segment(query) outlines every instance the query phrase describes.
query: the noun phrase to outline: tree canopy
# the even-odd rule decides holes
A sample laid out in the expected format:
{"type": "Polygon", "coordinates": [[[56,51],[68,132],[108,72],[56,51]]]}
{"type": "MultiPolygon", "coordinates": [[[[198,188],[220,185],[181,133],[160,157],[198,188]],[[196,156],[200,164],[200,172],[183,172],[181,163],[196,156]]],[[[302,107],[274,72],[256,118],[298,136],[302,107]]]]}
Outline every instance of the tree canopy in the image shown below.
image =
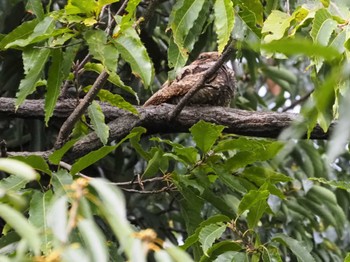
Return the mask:
{"type": "MultiPolygon", "coordinates": [[[[350,3],[338,0],[285,0],[142,0],[0,0],[0,221],[2,232],[0,239],[0,261],[350,261],[350,164],[349,140],[350,134],[350,96],[349,35],[350,3]],[[236,95],[229,108],[204,106],[168,105],[142,107],[143,103],[167,81],[172,81],[185,66],[207,51],[217,51],[221,56],[214,66],[219,67],[224,63],[235,71],[237,82],[236,95]]],[[[207,78],[216,70],[208,68],[207,78]]]]}

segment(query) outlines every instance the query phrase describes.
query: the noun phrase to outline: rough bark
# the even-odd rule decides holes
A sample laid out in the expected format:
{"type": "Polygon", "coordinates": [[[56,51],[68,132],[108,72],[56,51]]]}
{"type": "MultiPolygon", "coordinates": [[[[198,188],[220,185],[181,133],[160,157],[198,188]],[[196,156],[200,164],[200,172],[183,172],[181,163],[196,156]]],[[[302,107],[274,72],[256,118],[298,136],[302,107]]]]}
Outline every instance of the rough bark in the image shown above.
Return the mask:
{"type": "MultiPolygon", "coordinates": [[[[202,120],[226,126],[225,132],[240,135],[270,138],[277,138],[281,132],[300,116],[292,113],[263,112],[247,111],[233,108],[213,107],[185,107],[174,121],[170,121],[169,116],[176,106],[165,104],[158,106],[140,107],[136,107],[139,113],[137,116],[123,110],[101,103],[102,110],[105,114],[107,119],[112,120],[108,124],[110,128],[110,141],[119,141],[129,133],[131,129],[137,126],[142,126],[146,128],[148,134],[187,132],[190,127],[200,120],[202,120]]],[[[26,118],[42,118],[44,115],[44,100],[26,100],[15,112],[14,99],[8,98],[0,98],[0,114],[13,117],[26,118]]],[[[100,147],[102,144],[94,132],[87,136],[75,144],[69,155],[69,159],[74,159],[100,147]]],[[[67,118],[77,105],[79,101],[69,100],[59,101],[54,112],[54,117],[59,118],[67,118]]],[[[311,139],[327,139],[330,133],[324,133],[321,128],[317,126],[311,134],[311,139]]]]}

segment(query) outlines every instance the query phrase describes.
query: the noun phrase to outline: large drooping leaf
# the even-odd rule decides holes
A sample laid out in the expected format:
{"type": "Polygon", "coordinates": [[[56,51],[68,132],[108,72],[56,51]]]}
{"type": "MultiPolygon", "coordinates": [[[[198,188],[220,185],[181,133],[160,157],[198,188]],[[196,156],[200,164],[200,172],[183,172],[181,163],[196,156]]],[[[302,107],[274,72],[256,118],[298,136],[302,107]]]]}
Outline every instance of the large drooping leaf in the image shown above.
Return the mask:
{"type": "Polygon", "coordinates": [[[214,4],[214,10],[215,18],[214,25],[215,23],[216,32],[218,36],[217,43],[218,41],[218,50],[220,54],[224,49],[226,45],[230,38],[233,29],[234,23],[234,13],[233,4],[231,0],[216,0],[214,4]]]}
{"type": "Polygon", "coordinates": [[[109,127],[105,122],[105,118],[100,105],[95,101],[93,101],[88,108],[88,114],[92,125],[94,130],[101,141],[104,145],[107,144],[109,135],[109,127]]]}
{"type": "Polygon", "coordinates": [[[198,17],[203,6],[205,2],[204,0],[198,0],[190,1],[182,0],[177,2],[172,11],[171,18],[172,16],[171,22],[169,27],[171,28],[173,37],[175,43],[178,47],[181,53],[185,54],[189,51],[185,47],[185,42],[186,38],[198,17]]]}
{"type": "Polygon", "coordinates": [[[226,127],[219,125],[215,125],[201,120],[190,128],[190,131],[196,144],[198,148],[202,150],[205,155],[210,149],[211,149],[215,142],[219,137],[221,133],[224,129],[226,127]]]}
{"type": "Polygon", "coordinates": [[[26,218],[19,212],[9,206],[4,204],[0,204],[0,217],[8,224],[24,239],[26,243],[32,250],[34,254],[38,256],[40,253],[40,248],[41,242],[39,234],[38,229],[28,222],[26,218]]]}
{"type": "MultiPolygon", "coordinates": [[[[198,38],[202,32],[204,24],[207,22],[207,16],[208,16],[211,4],[211,1],[205,1],[199,14],[186,36],[184,36],[184,44],[183,48],[187,51],[185,52],[181,51],[181,48],[174,42],[174,38],[171,37],[169,45],[168,54],[168,59],[169,67],[173,69],[169,73],[169,80],[174,79],[177,74],[181,68],[185,65],[188,58],[188,54],[193,50],[194,45],[198,39],[198,38]]],[[[176,4],[173,10],[173,15],[176,15],[176,4]]],[[[177,2],[181,5],[181,1],[177,2]]],[[[171,21],[168,22],[171,24],[171,21]]]]}
{"type": "Polygon", "coordinates": [[[48,122],[52,115],[58,98],[60,93],[63,82],[68,76],[72,67],[73,62],[80,45],[77,40],[72,40],[71,45],[66,47],[64,52],[58,49],[52,51],[52,62],[50,67],[49,72],[47,83],[47,92],[45,96],[45,124],[48,125],[48,122]]]}
{"type": "Polygon", "coordinates": [[[104,219],[107,220],[113,232],[118,239],[127,257],[132,261],[145,261],[145,257],[140,250],[142,250],[141,243],[138,239],[132,236],[133,230],[127,219],[126,213],[126,209],[125,200],[121,191],[116,187],[109,184],[108,181],[101,179],[94,179],[89,182],[91,186],[95,189],[101,200],[103,204],[100,208],[103,213],[104,219]],[[136,249],[140,252],[135,252],[136,249]]]}
{"type": "Polygon", "coordinates": [[[150,86],[154,76],[154,70],[152,62],[148,55],[147,51],[135,29],[130,26],[124,30],[115,34],[114,42],[123,59],[130,64],[133,74],[141,78],[142,81],[146,88],[150,86]]]}
{"type": "Polygon", "coordinates": [[[108,252],[106,242],[106,240],[103,234],[99,228],[95,223],[94,221],[84,219],[80,221],[79,220],[78,227],[79,231],[82,236],[87,247],[87,250],[91,257],[92,261],[98,261],[105,262],[109,261],[108,258],[108,252]]]}
{"type": "Polygon", "coordinates": [[[40,79],[43,70],[50,53],[50,51],[48,48],[38,49],[28,48],[23,51],[23,57],[24,67],[26,75],[24,79],[21,80],[18,92],[16,94],[17,99],[16,100],[16,109],[22,104],[26,97],[35,91],[37,81],[40,79]]]}

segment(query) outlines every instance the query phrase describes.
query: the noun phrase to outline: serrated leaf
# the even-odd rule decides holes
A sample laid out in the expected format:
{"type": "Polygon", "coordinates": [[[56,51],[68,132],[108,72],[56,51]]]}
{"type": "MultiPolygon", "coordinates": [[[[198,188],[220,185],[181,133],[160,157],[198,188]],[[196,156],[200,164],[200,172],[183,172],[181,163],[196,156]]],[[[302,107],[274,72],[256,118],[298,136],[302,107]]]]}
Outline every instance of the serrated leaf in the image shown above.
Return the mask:
{"type": "Polygon", "coordinates": [[[38,179],[39,176],[32,167],[25,163],[18,160],[6,158],[2,158],[1,160],[0,158],[0,170],[20,177],[29,181],[38,179]]]}
{"type": "MultiPolygon", "coordinates": [[[[220,214],[216,215],[215,215],[200,223],[198,227],[196,228],[195,233],[188,237],[185,242],[181,247],[181,248],[185,250],[191,246],[196,242],[199,240],[199,235],[202,229],[203,228],[209,225],[214,224],[226,222],[230,222],[230,218],[224,215],[220,214]]],[[[190,201],[192,200],[188,199],[189,202],[192,202],[190,201]]]]}
{"type": "Polygon", "coordinates": [[[238,14],[242,21],[246,26],[249,30],[255,34],[257,38],[260,38],[261,36],[261,30],[255,25],[257,24],[256,21],[255,14],[244,5],[241,5],[238,14]]]}
{"type": "MultiPolygon", "coordinates": [[[[34,29],[32,34],[30,34],[27,38],[23,39],[19,39],[9,43],[4,47],[6,48],[21,47],[25,47],[31,44],[42,41],[51,37],[54,36],[53,33],[55,29],[54,24],[55,22],[53,18],[48,16],[49,17],[46,17],[36,25],[34,29]]],[[[66,29],[60,29],[56,31],[55,30],[55,34],[62,34],[63,32],[67,32],[70,30],[66,29]]]]}
{"type": "MultiPolygon", "coordinates": [[[[181,52],[180,48],[175,44],[173,36],[170,39],[168,53],[168,63],[170,68],[174,68],[168,73],[170,80],[174,79],[177,74],[183,67],[185,65],[188,58],[188,53],[192,51],[195,44],[202,33],[203,27],[207,21],[207,17],[208,17],[211,5],[211,1],[205,1],[205,2],[196,20],[188,33],[184,39],[184,47],[188,52],[181,52]]],[[[181,1],[176,2],[181,4],[181,1]]],[[[176,13],[174,10],[172,14],[176,13]]],[[[176,10],[176,7],[173,8],[176,10]]]]}
{"type": "Polygon", "coordinates": [[[215,19],[214,23],[218,37],[217,41],[218,43],[218,49],[219,53],[222,53],[228,41],[229,41],[234,24],[234,13],[233,4],[231,0],[216,0],[214,4],[214,9],[215,19]]]}
{"type": "Polygon", "coordinates": [[[109,135],[109,126],[105,124],[105,118],[101,108],[99,104],[95,101],[93,101],[88,108],[88,114],[90,118],[93,128],[99,138],[104,145],[107,144],[109,135]]]}
{"type": "Polygon", "coordinates": [[[47,163],[43,157],[35,155],[29,155],[31,156],[22,157],[24,156],[19,156],[11,157],[11,159],[15,159],[27,164],[33,168],[40,171],[45,173],[49,175],[51,175],[51,171],[47,163]]]}
{"type": "Polygon", "coordinates": [[[305,246],[301,244],[302,243],[292,238],[282,234],[276,234],[272,239],[272,241],[279,242],[290,249],[293,253],[293,254],[297,256],[299,261],[306,262],[311,262],[316,261],[312,255],[310,253],[305,247],[305,246]]]}
{"type": "Polygon", "coordinates": [[[99,91],[98,95],[97,95],[102,102],[107,102],[113,106],[123,109],[132,113],[135,115],[139,115],[139,114],[136,108],[131,104],[125,100],[122,96],[118,94],[114,94],[107,90],[103,89],[99,91]]]}
{"type": "Polygon", "coordinates": [[[98,5],[96,1],[94,0],[87,0],[83,1],[77,0],[69,0],[67,5],[65,7],[65,12],[68,14],[87,14],[85,15],[90,16],[94,15],[95,11],[97,11],[98,7],[98,5]]]}
{"type": "MultiPolygon", "coordinates": [[[[117,74],[113,72],[109,72],[109,74],[108,81],[127,92],[133,95],[137,100],[139,103],[139,99],[136,92],[130,87],[125,85],[118,75],[117,74]]],[[[101,64],[91,63],[87,63],[84,67],[85,70],[93,71],[98,73],[100,74],[104,69],[103,65],[101,64]]]]}
{"type": "Polygon", "coordinates": [[[199,234],[199,240],[201,243],[204,254],[208,255],[207,253],[208,249],[212,247],[213,243],[219,238],[220,238],[226,229],[227,228],[226,224],[220,223],[216,223],[218,224],[211,224],[206,226],[202,228],[199,234]]]}
{"type": "Polygon", "coordinates": [[[249,210],[256,204],[260,202],[261,201],[266,201],[270,194],[268,190],[251,190],[246,194],[245,194],[240,203],[238,209],[239,214],[242,214],[244,211],[249,210]]]}
{"type": "Polygon", "coordinates": [[[60,49],[54,49],[52,52],[52,63],[49,69],[49,73],[47,83],[47,92],[45,96],[45,108],[44,106],[45,114],[45,123],[47,126],[49,120],[53,114],[56,104],[58,98],[61,90],[60,88],[62,84],[63,80],[67,78],[70,72],[71,66],[72,68],[73,61],[80,46],[77,42],[77,39],[70,42],[72,45],[67,47],[63,53],[60,49]]]}
{"type": "Polygon", "coordinates": [[[80,221],[79,220],[78,227],[79,231],[81,234],[85,244],[86,244],[88,252],[90,253],[90,258],[94,261],[98,261],[105,262],[109,261],[108,256],[108,252],[106,244],[106,240],[103,234],[93,221],[85,219],[80,221]]]}
{"type": "Polygon", "coordinates": [[[147,178],[154,177],[160,168],[161,165],[164,160],[164,156],[163,158],[164,152],[160,149],[155,149],[152,158],[149,160],[146,168],[142,176],[143,178],[147,178]]]}
{"type": "Polygon", "coordinates": [[[217,125],[206,122],[201,120],[190,128],[190,131],[196,144],[198,148],[202,150],[205,155],[212,147],[221,134],[225,127],[221,125],[217,125]]]}
{"type": "Polygon", "coordinates": [[[331,14],[329,13],[327,9],[323,8],[316,11],[312,27],[310,33],[310,35],[314,41],[315,42],[317,42],[317,40],[319,37],[320,32],[323,25],[325,21],[332,18],[331,14]]]}
{"type": "Polygon", "coordinates": [[[4,204],[0,204],[0,217],[8,224],[25,240],[27,245],[31,248],[35,255],[38,256],[40,253],[40,245],[41,243],[39,234],[38,229],[28,222],[26,218],[20,213],[14,209],[4,204]]]}
{"type": "Polygon", "coordinates": [[[202,9],[205,2],[204,0],[196,0],[192,1],[179,1],[174,7],[171,14],[172,18],[170,26],[171,28],[174,41],[178,47],[183,56],[189,51],[185,47],[185,40],[191,29],[194,25],[194,23],[197,19],[202,9]]]}
{"type": "Polygon", "coordinates": [[[346,190],[350,190],[350,182],[346,181],[328,180],[327,180],[324,178],[314,177],[310,177],[309,180],[316,181],[320,183],[326,184],[331,186],[346,190]]]}
{"type": "Polygon", "coordinates": [[[142,0],[129,0],[125,9],[127,13],[128,14],[123,15],[120,25],[121,26],[121,30],[124,30],[125,28],[130,26],[134,19],[137,7],[141,1],[142,0]]]}
{"type": "Polygon", "coordinates": [[[265,36],[264,35],[264,40],[266,43],[270,42],[274,40],[278,40],[282,38],[286,32],[290,25],[291,20],[292,20],[291,16],[285,13],[278,10],[273,10],[269,16],[268,16],[263,25],[262,31],[261,31],[265,36]]]}
{"type": "Polygon", "coordinates": [[[254,205],[250,207],[249,212],[247,216],[248,227],[252,229],[256,226],[265,212],[268,208],[267,199],[263,198],[260,198],[254,205]]]}
{"type": "Polygon", "coordinates": [[[73,179],[72,175],[68,173],[69,172],[63,169],[61,169],[56,172],[54,172],[52,173],[52,177],[50,183],[52,185],[55,196],[68,195],[68,187],[73,183],[73,179]]]}
{"type": "Polygon", "coordinates": [[[29,181],[19,176],[13,175],[9,176],[0,180],[0,188],[9,191],[17,191],[25,187],[26,185],[29,181]]]}
{"type": "Polygon", "coordinates": [[[29,21],[23,23],[17,27],[11,32],[4,37],[0,42],[0,50],[5,48],[8,44],[20,39],[25,39],[30,35],[32,34],[34,29],[39,22],[38,18],[33,20],[29,21]]]}
{"type": "Polygon", "coordinates": [[[22,104],[26,97],[34,92],[36,87],[36,84],[40,77],[45,65],[50,53],[50,50],[45,48],[43,49],[37,49],[29,48],[24,50],[23,54],[24,64],[26,74],[25,78],[21,80],[18,91],[16,94],[16,100],[15,104],[17,108],[22,104]]]}
{"type": "Polygon", "coordinates": [[[114,150],[125,141],[130,138],[136,136],[141,132],[141,133],[145,132],[145,129],[141,127],[135,127],[130,133],[130,134],[123,138],[117,145],[111,146],[104,146],[97,150],[93,151],[82,157],[77,160],[72,166],[71,172],[72,174],[76,174],[78,172],[95,163],[110,153],[114,150]]]}
{"type": "Polygon", "coordinates": [[[239,0],[240,4],[244,6],[254,14],[256,22],[258,25],[262,26],[263,22],[264,8],[260,0],[251,0],[247,1],[239,0]]]}
{"type": "Polygon", "coordinates": [[[121,32],[120,31],[114,39],[114,42],[123,59],[130,64],[133,74],[141,78],[142,81],[146,88],[150,86],[154,76],[154,70],[152,62],[148,55],[147,51],[135,29],[130,27],[121,32]]]}
{"type": "Polygon", "coordinates": [[[90,54],[92,54],[94,58],[98,60],[107,68],[109,72],[115,72],[117,68],[118,59],[119,55],[118,51],[114,45],[112,44],[107,43],[107,36],[105,32],[101,30],[90,30],[86,32],[85,31],[84,37],[88,43],[89,49],[90,54]]]}

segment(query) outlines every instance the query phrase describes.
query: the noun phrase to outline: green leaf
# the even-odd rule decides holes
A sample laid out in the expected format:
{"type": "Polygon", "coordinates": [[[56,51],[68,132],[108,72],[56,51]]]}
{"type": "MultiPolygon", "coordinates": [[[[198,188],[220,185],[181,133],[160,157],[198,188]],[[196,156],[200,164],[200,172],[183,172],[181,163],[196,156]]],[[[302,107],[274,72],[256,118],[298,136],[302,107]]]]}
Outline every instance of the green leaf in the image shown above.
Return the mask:
{"type": "MultiPolygon", "coordinates": [[[[211,1],[205,1],[205,2],[197,18],[189,32],[185,37],[184,42],[184,48],[188,51],[183,53],[175,43],[173,37],[170,38],[168,53],[168,63],[170,68],[174,69],[168,72],[170,80],[174,79],[177,74],[185,65],[188,58],[188,54],[193,50],[194,46],[197,41],[199,37],[203,32],[203,27],[208,21],[208,16],[210,11],[211,5],[211,1]]],[[[179,0],[178,3],[182,3],[179,0]]]]}
{"type": "Polygon", "coordinates": [[[288,29],[289,29],[290,25],[292,19],[291,16],[285,13],[278,10],[273,10],[266,20],[265,21],[261,32],[266,36],[264,36],[264,40],[267,44],[268,43],[274,40],[278,40],[282,38],[285,34],[288,29]]]}
{"type": "Polygon", "coordinates": [[[67,173],[69,172],[63,169],[61,169],[56,172],[54,172],[52,173],[52,177],[50,182],[53,188],[53,190],[55,194],[55,196],[68,195],[69,193],[69,185],[71,185],[73,183],[73,179],[71,174],[67,173]]]}
{"type": "Polygon", "coordinates": [[[161,166],[166,160],[163,156],[164,154],[163,150],[156,148],[155,148],[154,153],[152,157],[148,162],[147,166],[142,176],[144,178],[154,177],[157,173],[161,166]]]}
{"type": "Polygon", "coordinates": [[[262,4],[260,0],[248,0],[250,1],[239,0],[240,4],[247,8],[249,10],[254,14],[255,20],[256,21],[255,23],[261,26],[263,23],[263,19],[264,9],[262,4]]]}
{"type": "Polygon", "coordinates": [[[25,163],[35,169],[45,173],[49,175],[51,175],[51,171],[47,163],[43,157],[35,155],[29,155],[31,156],[22,157],[24,156],[19,156],[11,157],[11,159],[15,159],[25,163]]]}
{"type": "Polygon", "coordinates": [[[320,45],[321,44],[313,43],[306,39],[295,38],[293,39],[284,39],[273,41],[269,43],[260,45],[262,49],[269,52],[281,53],[287,55],[295,55],[302,54],[310,57],[314,56],[323,58],[328,61],[335,59],[340,58],[340,54],[333,48],[320,45]]]}
{"type": "Polygon", "coordinates": [[[97,11],[98,7],[98,3],[94,0],[86,0],[82,2],[83,1],[77,0],[69,0],[67,5],[65,7],[65,12],[68,14],[87,14],[85,15],[90,16],[94,15],[95,11],[97,11]]]}
{"type": "Polygon", "coordinates": [[[52,237],[50,237],[49,228],[47,222],[47,215],[50,204],[53,194],[51,190],[44,193],[44,194],[36,190],[33,195],[31,199],[29,210],[29,222],[37,228],[41,230],[42,234],[41,249],[44,253],[44,254],[48,254],[51,250],[52,246],[52,237]]]}
{"type": "Polygon", "coordinates": [[[35,180],[39,178],[39,176],[32,167],[25,163],[15,159],[3,158],[1,159],[0,160],[0,170],[20,177],[28,181],[35,180]]]}
{"type": "Polygon", "coordinates": [[[30,9],[36,16],[40,21],[44,19],[44,11],[41,0],[29,0],[27,4],[27,9],[30,9]]]}
{"type": "Polygon", "coordinates": [[[69,29],[65,29],[57,30],[55,32],[55,22],[53,18],[48,16],[38,23],[34,29],[32,34],[30,34],[27,38],[23,39],[19,39],[9,43],[4,47],[6,48],[23,47],[29,46],[28,45],[42,41],[54,36],[54,35],[58,35],[69,31],[69,29]]]}
{"type": "Polygon", "coordinates": [[[50,118],[53,114],[54,109],[56,105],[57,100],[60,93],[60,89],[63,79],[62,69],[63,65],[63,54],[61,50],[62,49],[54,49],[52,52],[52,62],[50,66],[49,71],[47,83],[47,92],[45,98],[45,107],[44,105],[45,113],[45,123],[47,127],[48,123],[48,122],[50,118]]]}
{"type": "Polygon", "coordinates": [[[37,19],[33,19],[35,20],[27,21],[23,23],[17,27],[11,32],[4,37],[0,42],[0,50],[6,49],[5,48],[5,46],[17,40],[21,39],[25,39],[30,35],[33,33],[34,29],[37,25],[39,22],[39,20],[37,19]]]}
{"type": "Polygon", "coordinates": [[[93,128],[99,138],[104,145],[107,144],[109,135],[109,126],[105,124],[105,118],[101,108],[99,104],[95,101],[93,101],[88,108],[88,114],[90,118],[93,128]]]}
{"type": "Polygon", "coordinates": [[[99,196],[102,201],[102,205],[100,208],[103,213],[104,217],[108,222],[112,230],[117,237],[123,249],[130,261],[144,261],[137,258],[141,252],[135,252],[135,250],[141,250],[141,245],[140,241],[132,236],[133,231],[127,219],[126,214],[126,209],[125,200],[121,191],[116,187],[109,184],[109,182],[103,179],[96,178],[90,181],[90,185],[95,189],[99,196]]]}
{"type": "Polygon", "coordinates": [[[273,184],[275,184],[281,182],[288,182],[293,180],[293,179],[281,173],[276,172],[271,169],[257,166],[246,167],[245,169],[242,173],[242,177],[248,178],[250,180],[260,186],[266,182],[273,184]]]}
{"type": "Polygon", "coordinates": [[[303,243],[296,240],[292,238],[282,234],[276,234],[272,239],[272,241],[279,242],[290,249],[298,258],[299,261],[306,262],[311,262],[316,261],[312,255],[308,252],[303,243]]]}
{"type": "Polygon", "coordinates": [[[177,3],[174,7],[172,11],[172,20],[170,25],[174,41],[182,54],[185,54],[189,51],[185,49],[185,40],[191,29],[194,25],[194,23],[197,19],[202,9],[205,2],[204,0],[200,0],[186,1],[182,0],[177,3]]]}
{"type": "Polygon", "coordinates": [[[113,42],[114,42],[123,59],[130,64],[132,71],[136,76],[140,77],[143,83],[148,88],[153,80],[154,74],[154,70],[152,62],[148,55],[147,51],[145,47],[141,41],[139,36],[135,30],[131,26],[116,35],[113,42]]]}
{"type": "Polygon", "coordinates": [[[24,68],[26,74],[25,78],[21,80],[18,92],[16,94],[17,99],[15,104],[17,108],[22,104],[26,97],[34,92],[36,87],[36,84],[40,77],[45,65],[50,53],[50,50],[45,48],[43,49],[38,49],[28,48],[23,51],[24,68]]]}
{"type": "Polygon", "coordinates": [[[29,181],[19,176],[13,175],[9,176],[0,180],[0,188],[9,191],[19,191],[19,190],[24,188],[29,181]]]}
{"type": "Polygon", "coordinates": [[[78,139],[73,139],[65,143],[62,147],[57,150],[56,150],[48,157],[49,161],[53,164],[58,165],[62,158],[65,153],[80,139],[76,138],[78,139]]]}
{"type": "Polygon", "coordinates": [[[94,58],[98,60],[111,72],[115,72],[117,68],[118,59],[119,55],[118,51],[114,45],[110,43],[107,43],[107,36],[105,32],[101,30],[87,30],[89,31],[85,32],[84,37],[88,43],[89,49],[90,54],[92,54],[94,58]]]}
{"type": "Polygon", "coordinates": [[[212,247],[213,243],[219,238],[220,238],[226,229],[227,225],[222,223],[218,223],[216,224],[211,224],[206,226],[202,228],[199,234],[199,241],[201,242],[203,251],[205,255],[209,255],[207,253],[208,249],[212,247]]]}
{"type": "MultiPolygon", "coordinates": [[[[194,261],[190,255],[179,248],[177,247],[168,247],[170,248],[166,248],[165,251],[166,252],[169,254],[172,259],[171,261],[178,262],[185,261],[192,262],[194,261]]],[[[163,262],[165,260],[159,260],[159,262],[163,262]]]]}
{"type": "Polygon", "coordinates": [[[145,129],[141,127],[135,127],[130,133],[130,134],[123,138],[117,145],[111,146],[104,146],[97,150],[91,152],[84,156],[80,158],[72,165],[71,174],[75,174],[80,171],[91,165],[99,160],[103,158],[118,147],[125,141],[130,138],[136,136],[140,133],[144,133],[145,129]]]}
{"type": "Polygon", "coordinates": [[[47,215],[47,223],[48,227],[52,230],[53,235],[60,241],[63,243],[66,243],[68,239],[69,235],[68,234],[68,200],[66,195],[60,197],[52,203],[47,215]]]}
{"type": "MultiPolygon", "coordinates": [[[[130,87],[125,85],[118,75],[114,72],[109,72],[109,74],[108,81],[127,92],[133,95],[137,100],[139,103],[139,99],[136,92],[130,87]]],[[[103,65],[101,64],[91,63],[87,63],[84,67],[85,70],[93,71],[98,73],[100,74],[104,69],[103,65]]]]}
{"type": "Polygon", "coordinates": [[[130,0],[132,1],[128,1],[128,3],[125,9],[127,13],[128,14],[123,15],[120,26],[121,26],[121,30],[123,30],[128,27],[132,24],[135,17],[137,7],[141,1],[142,0],[130,0]]]}
{"type": "Polygon", "coordinates": [[[314,42],[318,42],[318,40],[322,34],[322,29],[324,25],[325,22],[330,19],[332,20],[332,17],[328,10],[324,8],[323,8],[316,11],[315,16],[313,20],[313,23],[310,34],[314,42]]]}
{"type": "Polygon", "coordinates": [[[261,36],[261,29],[260,29],[255,25],[257,25],[256,20],[255,13],[254,15],[253,11],[248,8],[243,4],[241,4],[240,7],[238,14],[245,26],[259,39],[261,36]]]}
{"type": "MultiPolygon", "coordinates": [[[[230,218],[224,215],[220,214],[216,215],[215,215],[200,223],[198,227],[196,228],[195,233],[188,237],[185,242],[181,247],[182,249],[186,250],[196,242],[199,240],[199,235],[202,229],[207,226],[212,224],[216,224],[226,222],[226,223],[230,222],[230,218]]],[[[188,199],[188,201],[191,201],[191,199],[188,199]]]]}
{"type": "Polygon", "coordinates": [[[97,96],[99,97],[102,102],[107,102],[113,106],[123,109],[132,113],[135,115],[139,115],[139,114],[136,108],[131,104],[125,100],[122,96],[118,94],[114,94],[107,90],[103,89],[101,90],[100,90],[97,96]]]}
{"type": "Polygon", "coordinates": [[[90,258],[94,261],[98,261],[105,262],[109,261],[108,256],[108,252],[106,242],[106,240],[103,234],[99,228],[93,221],[85,219],[82,220],[78,222],[78,228],[87,247],[87,250],[90,254],[90,258]]]}
{"type": "Polygon", "coordinates": [[[231,0],[216,0],[214,6],[215,21],[214,22],[216,30],[216,32],[218,36],[217,43],[218,41],[218,49],[219,53],[222,53],[228,41],[229,41],[234,24],[234,13],[233,4],[231,0]]]}
{"type": "Polygon", "coordinates": [[[268,190],[251,190],[246,194],[245,194],[240,203],[238,209],[239,214],[242,214],[244,211],[249,210],[255,205],[258,204],[259,206],[261,200],[262,201],[266,201],[270,194],[268,190]]]}
{"type": "Polygon", "coordinates": [[[229,251],[238,251],[242,250],[242,248],[240,244],[234,242],[231,240],[223,240],[219,242],[212,245],[207,251],[207,255],[203,255],[200,260],[200,262],[208,262],[213,261],[213,259],[219,256],[219,255],[229,251]]]}
{"type": "Polygon", "coordinates": [[[40,253],[40,245],[41,243],[39,234],[38,229],[28,222],[26,218],[20,213],[14,209],[4,204],[0,204],[0,217],[8,224],[25,240],[27,245],[32,248],[31,249],[37,257],[40,253]]]}
{"type": "Polygon", "coordinates": [[[204,154],[208,153],[208,152],[212,147],[217,139],[218,139],[225,127],[221,125],[217,125],[206,122],[201,120],[190,128],[190,131],[196,144],[198,148],[202,150],[204,154]]]}

